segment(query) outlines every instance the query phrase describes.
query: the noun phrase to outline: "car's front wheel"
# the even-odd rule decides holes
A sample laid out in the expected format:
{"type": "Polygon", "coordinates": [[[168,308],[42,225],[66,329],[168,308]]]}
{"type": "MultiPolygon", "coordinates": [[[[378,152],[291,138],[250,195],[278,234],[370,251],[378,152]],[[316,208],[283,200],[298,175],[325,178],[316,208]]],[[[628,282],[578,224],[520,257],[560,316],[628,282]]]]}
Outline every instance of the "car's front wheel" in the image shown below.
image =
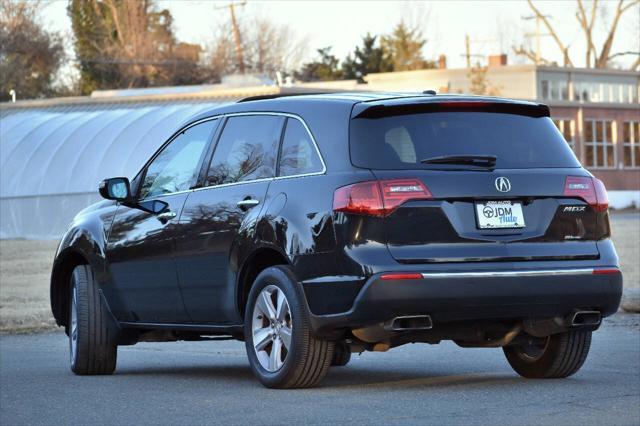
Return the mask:
{"type": "Polygon", "coordinates": [[[576,330],[549,336],[541,343],[524,346],[508,346],[503,348],[506,358],[513,369],[522,376],[528,378],[566,378],[576,373],[581,367],[585,361],[590,347],[591,337],[591,331],[584,331],[576,330]]]}
{"type": "Polygon", "coordinates": [[[303,299],[292,272],[289,268],[282,266],[274,266],[266,269],[259,274],[250,291],[246,308],[244,325],[246,350],[252,370],[263,385],[272,388],[305,388],[314,386],[324,377],[331,363],[334,346],[333,342],[316,338],[312,332],[307,312],[303,303],[303,299]]]}
{"type": "Polygon", "coordinates": [[[73,269],[70,286],[69,317],[68,331],[70,355],[70,368],[77,375],[106,375],[111,374],[115,371],[117,356],[117,345],[112,342],[100,297],[92,268],[88,265],[80,265],[73,269]]]}

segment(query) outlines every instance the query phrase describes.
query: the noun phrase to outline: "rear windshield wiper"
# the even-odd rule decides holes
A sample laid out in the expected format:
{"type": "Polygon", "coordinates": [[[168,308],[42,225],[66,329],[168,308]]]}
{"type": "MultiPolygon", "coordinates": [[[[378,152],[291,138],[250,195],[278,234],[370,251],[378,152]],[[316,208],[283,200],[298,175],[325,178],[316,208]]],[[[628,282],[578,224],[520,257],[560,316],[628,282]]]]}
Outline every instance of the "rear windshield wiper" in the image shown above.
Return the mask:
{"type": "Polygon", "coordinates": [[[497,157],[489,155],[453,155],[449,156],[443,156],[433,157],[421,160],[421,163],[428,164],[441,164],[464,165],[469,165],[488,168],[493,168],[496,163],[497,157]]]}

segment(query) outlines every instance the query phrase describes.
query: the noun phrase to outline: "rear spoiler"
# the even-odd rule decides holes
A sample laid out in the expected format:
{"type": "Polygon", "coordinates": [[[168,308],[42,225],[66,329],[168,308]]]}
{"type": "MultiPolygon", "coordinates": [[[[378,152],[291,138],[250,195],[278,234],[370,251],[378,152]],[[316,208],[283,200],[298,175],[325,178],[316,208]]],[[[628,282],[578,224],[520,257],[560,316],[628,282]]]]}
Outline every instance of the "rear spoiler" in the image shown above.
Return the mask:
{"type": "Polygon", "coordinates": [[[550,112],[549,107],[544,104],[517,102],[515,101],[471,100],[448,100],[444,101],[413,102],[411,103],[403,102],[393,102],[382,104],[376,104],[360,103],[355,105],[352,114],[352,118],[377,118],[424,113],[445,112],[485,112],[511,114],[535,117],[550,117],[550,112]]]}

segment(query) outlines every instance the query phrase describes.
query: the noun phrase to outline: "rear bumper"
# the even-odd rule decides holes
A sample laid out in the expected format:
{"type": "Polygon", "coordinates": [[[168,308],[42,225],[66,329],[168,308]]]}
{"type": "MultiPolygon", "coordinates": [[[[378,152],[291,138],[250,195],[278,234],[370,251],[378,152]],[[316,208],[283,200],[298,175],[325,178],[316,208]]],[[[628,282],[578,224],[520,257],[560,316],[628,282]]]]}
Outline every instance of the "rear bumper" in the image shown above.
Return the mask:
{"type": "Polygon", "coordinates": [[[344,312],[327,315],[311,315],[313,329],[319,334],[326,334],[340,329],[360,327],[386,321],[397,316],[426,314],[431,316],[435,326],[440,322],[488,319],[546,318],[567,315],[576,309],[598,310],[604,317],[617,312],[622,293],[622,275],[618,268],[597,266],[597,268],[537,269],[449,272],[425,272],[411,279],[393,279],[393,275],[377,274],[371,277],[359,291],[350,309],[344,312]]]}

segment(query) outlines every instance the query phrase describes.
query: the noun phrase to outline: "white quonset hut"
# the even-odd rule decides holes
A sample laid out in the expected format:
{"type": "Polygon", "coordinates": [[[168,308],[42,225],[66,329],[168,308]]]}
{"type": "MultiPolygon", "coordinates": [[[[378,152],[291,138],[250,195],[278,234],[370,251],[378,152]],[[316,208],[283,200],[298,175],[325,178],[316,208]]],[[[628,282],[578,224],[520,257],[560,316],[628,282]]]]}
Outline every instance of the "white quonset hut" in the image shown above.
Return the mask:
{"type": "Polygon", "coordinates": [[[125,176],[132,178],[155,150],[188,118],[216,106],[247,96],[275,94],[289,90],[273,86],[234,88],[213,85],[206,86],[116,91],[96,93],[89,97],[65,98],[0,104],[0,239],[14,238],[45,239],[59,238],[78,211],[99,199],[97,188],[99,182],[106,177],[125,176]]]}

